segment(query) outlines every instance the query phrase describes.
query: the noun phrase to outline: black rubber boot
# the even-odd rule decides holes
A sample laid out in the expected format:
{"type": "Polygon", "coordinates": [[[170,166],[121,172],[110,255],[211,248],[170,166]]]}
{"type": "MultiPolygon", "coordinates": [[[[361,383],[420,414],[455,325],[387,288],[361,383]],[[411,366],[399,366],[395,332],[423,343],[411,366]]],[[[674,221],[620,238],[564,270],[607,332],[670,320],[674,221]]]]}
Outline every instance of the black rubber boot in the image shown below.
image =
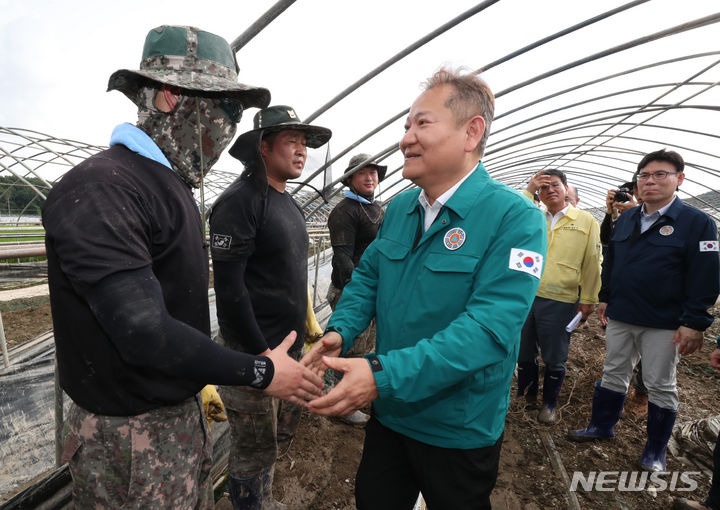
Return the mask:
{"type": "Polygon", "coordinates": [[[607,389],[602,387],[599,382],[595,382],[595,388],[590,423],[587,428],[570,431],[568,438],[571,440],[581,442],[594,440],[609,439],[614,437],[614,426],[619,419],[622,412],[626,394],[607,389]]]}
{"type": "Polygon", "coordinates": [[[560,392],[565,376],[565,370],[552,371],[546,370],[544,378],[543,395],[543,407],[538,415],[538,421],[547,424],[554,424],[556,420],[555,410],[560,392]]]}
{"type": "Polygon", "coordinates": [[[517,397],[525,396],[526,400],[531,403],[536,401],[538,392],[539,370],[537,360],[530,362],[524,362],[518,363],[517,372],[517,382],[518,384],[517,397]]]}
{"type": "Polygon", "coordinates": [[[262,473],[252,477],[242,478],[230,476],[230,482],[229,486],[230,492],[230,497],[234,510],[263,510],[263,482],[262,473]]]}

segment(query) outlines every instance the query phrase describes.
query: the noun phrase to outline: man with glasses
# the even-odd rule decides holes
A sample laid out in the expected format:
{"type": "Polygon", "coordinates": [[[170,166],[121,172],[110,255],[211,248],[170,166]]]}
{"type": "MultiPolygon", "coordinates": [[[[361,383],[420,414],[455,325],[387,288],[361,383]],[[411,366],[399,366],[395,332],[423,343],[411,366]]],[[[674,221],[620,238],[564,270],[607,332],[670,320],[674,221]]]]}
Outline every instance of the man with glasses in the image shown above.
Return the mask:
{"type": "Polygon", "coordinates": [[[272,395],[302,401],[321,391],[321,380],[286,354],[295,337],[291,336],[275,351],[256,356],[227,349],[211,342],[208,300],[208,257],[201,220],[192,192],[232,139],[243,108],[267,106],[270,91],[237,83],[236,59],[228,43],[220,37],[193,27],[162,26],[148,32],[139,71],[121,70],[111,75],[108,88],[121,91],[138,106],[138,123],[119,125],[112,134],[110,148],[91,157],[65,174],[49,194],[43,210],[48,262],[48,274],[60,383],[73,402],[65,422],[62,462],[68,462],[73,481],[74,508],[212,509],[211,444],[199,394],[205,384],[251,385],[272,395]]]}
{"type": "Polygon", "coordinates": [[[665,453],[679,405],[676,383],[676,366],[680,355],[690,354],[702,346],[704,330],[714,321],[707,309],[714,304],[720,290],[720,260],[718,256],[717,225],[708,215],[683,203],[674,193],[684,180],[684,160],[678,153],[663,149],[646,155],[639,164],[636,175],[642,205],[624,213],[618,220],[612,234],[603,267],[598,318],[607,325],[606,338],[607,351],[601,383],[596,383],[590,424],[587,428],[570,432],[570,438],[577,441],[613,438],[613,428],[620,416],[634,365],[642,357],[644,382],[649,394],[647,430],[648,438],[641,456],[641,467],[650,471],[666,471],[665,453]]]}
{"type": "Polygon", "coordinates": [[[547,261],[533,305],[522,329],[518,365],[518,397],[524,395],[529,403],[534,404],[537,398],[539,378],[538,349],[545,365],[543,388],[543,405],[537,417],[541,423],[554,424],[556,419],[555,409],[564,379],[570,339],[570,333],[565,328],[580,311],[583,321],[592,313],[600,287],[600,273],[601,251],[599,235],[599,226],[591,214],[575,208],[573,204],[566,201],[568,194],[568,187],[565,173],[557,169],[547,169],[535,174],[528,184],[525,194],[529,199],[538,191],[541,202],[547,207],[546,216],[548,224],[548,244],[547,261]]]}

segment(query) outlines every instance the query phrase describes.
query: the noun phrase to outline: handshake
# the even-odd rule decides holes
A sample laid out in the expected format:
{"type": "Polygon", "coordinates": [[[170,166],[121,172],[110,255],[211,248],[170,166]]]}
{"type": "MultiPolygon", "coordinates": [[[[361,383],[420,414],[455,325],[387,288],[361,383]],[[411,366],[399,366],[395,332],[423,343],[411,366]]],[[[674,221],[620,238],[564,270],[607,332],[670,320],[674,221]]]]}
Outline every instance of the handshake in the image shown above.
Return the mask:
{"type": "Polygon", "coordinates": [[[328,332],[307,352],[299,362],[287,354],[298,334],[293,330],[278,347],[264,354],[270,358],[274,365],[274,376],[265,393],[305,407],[311,412],[322,415],[342,416],[349,414],[371,402],[378,396],[375,380],[367,360],[363,358],[338,358],[342,348],[342,337],[336,332],[328,332]],[[323,396],[323,377],[328,367],[344,373],[343,379],[327,394],[323,396]]]}

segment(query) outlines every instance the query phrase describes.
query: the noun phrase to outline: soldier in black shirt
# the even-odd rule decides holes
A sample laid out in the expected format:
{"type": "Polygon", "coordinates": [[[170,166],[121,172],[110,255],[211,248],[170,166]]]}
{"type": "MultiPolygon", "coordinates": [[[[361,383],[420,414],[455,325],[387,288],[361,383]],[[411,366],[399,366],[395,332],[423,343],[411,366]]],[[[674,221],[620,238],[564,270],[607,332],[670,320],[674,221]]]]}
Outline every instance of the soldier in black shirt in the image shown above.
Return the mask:
{"type": "MultiPolygon", "coordinates": [[[[221,343],[238,351],[261,355],[276,347],[290,331],[297,331],[297,340],[288,353],[297,360],[301,356],[307,307],[307,273],[308,237],[302,210],[286,190],[286,182],[301,175],[307,156],[306,147],[316,148],[327,142],[332,135],[329,129],[302,123],[290,106],[273,106],[258,112],[254,119],[254,129],[241,135],[229,151],[245,165],[245,171],[218,199],[211,209],[211,246],[221,343]]],[[[272,499],[273,470],[278,453],[288,448],[299,424],[302,407],[278,401],[250,388],[222,387],[221,394],[226,407],[231,429],[231,449],[229,463],[231,501],[235,509],[285,508],[272,499]]]]}
{"type": "MultiPolygon", "coordinates": [[[[352,172],[342,181],[349,189],[344,192],[345,198],[337,204],[328,217],[328,223],[333,251],[331,283],[328,289],[327,299],[333,311],[340,298],[342,290],[351,279],[352,270],[357,266],[364,251],[375,238],[383,217],[384,211],[375,201],[374,194],[379,183],[386,175],[387,167],[373,162],[370,154],[357,154],[351,158],[345,173],[352,172]]],[[[359,335],[351,349],[345,356],[354,357],[361,356],[374,350],[375,342],[375,325],[374,320],[369,327],[359,335]]],[[[345,422],[354,425],[362,425],[369,419],[368,415],[359,410],[349,415],[340,417],[345,422]]],[[[331,384],[336,384],[341,374],[329,369],[328,374],[331,384]]]]}
{"type": "Polygon", "coordinates": [[[237,83],[237,65],[229,44],[219,36],[190,27],[160,26],[148,34],[139,71],[119,70],[110,77],[109,88],[120,90],[138,106],[138,125],[122,124],[114,130],[109,148],[70,170],[49,194],[43,210],[51,301],[60,383],[73,402],[64,426],[63,462],[68,462],[73,480],[73,500],[75,508],[212,508],[211,445],[198,391],[208,383],[248,385],[300,403],[321,392],[321,380],[286,355],[293,339],[292,335],[278,351],[254,357],[221,347],[211,341],[208,302],[208,259],[201,220],[192,192],[232,138],[244,107],[265,107],[270,97],[268,90],[237,83]]]}

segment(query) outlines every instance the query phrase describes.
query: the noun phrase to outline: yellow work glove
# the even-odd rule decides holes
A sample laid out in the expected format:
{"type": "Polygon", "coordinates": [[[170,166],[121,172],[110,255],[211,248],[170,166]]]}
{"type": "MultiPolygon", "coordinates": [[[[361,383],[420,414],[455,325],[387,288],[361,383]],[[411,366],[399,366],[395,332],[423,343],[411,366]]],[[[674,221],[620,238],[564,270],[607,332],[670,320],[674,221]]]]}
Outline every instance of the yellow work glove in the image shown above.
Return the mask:
{"type": "Polygon", "coordinates": [[[312,298],[308,287],[308,301],[305,328],[305,351],[306,351],[323,336],[323,331],[316,318],[312,304],[312,298]]]}
{"type": "Polygon", "coordinates": [[[225,407],[218,393],[215,385],[206,385],[201,391],[201,395],[206,418],[209,426],[212,421],[220,422],[228,420],[225,411],[225,407]]]}

